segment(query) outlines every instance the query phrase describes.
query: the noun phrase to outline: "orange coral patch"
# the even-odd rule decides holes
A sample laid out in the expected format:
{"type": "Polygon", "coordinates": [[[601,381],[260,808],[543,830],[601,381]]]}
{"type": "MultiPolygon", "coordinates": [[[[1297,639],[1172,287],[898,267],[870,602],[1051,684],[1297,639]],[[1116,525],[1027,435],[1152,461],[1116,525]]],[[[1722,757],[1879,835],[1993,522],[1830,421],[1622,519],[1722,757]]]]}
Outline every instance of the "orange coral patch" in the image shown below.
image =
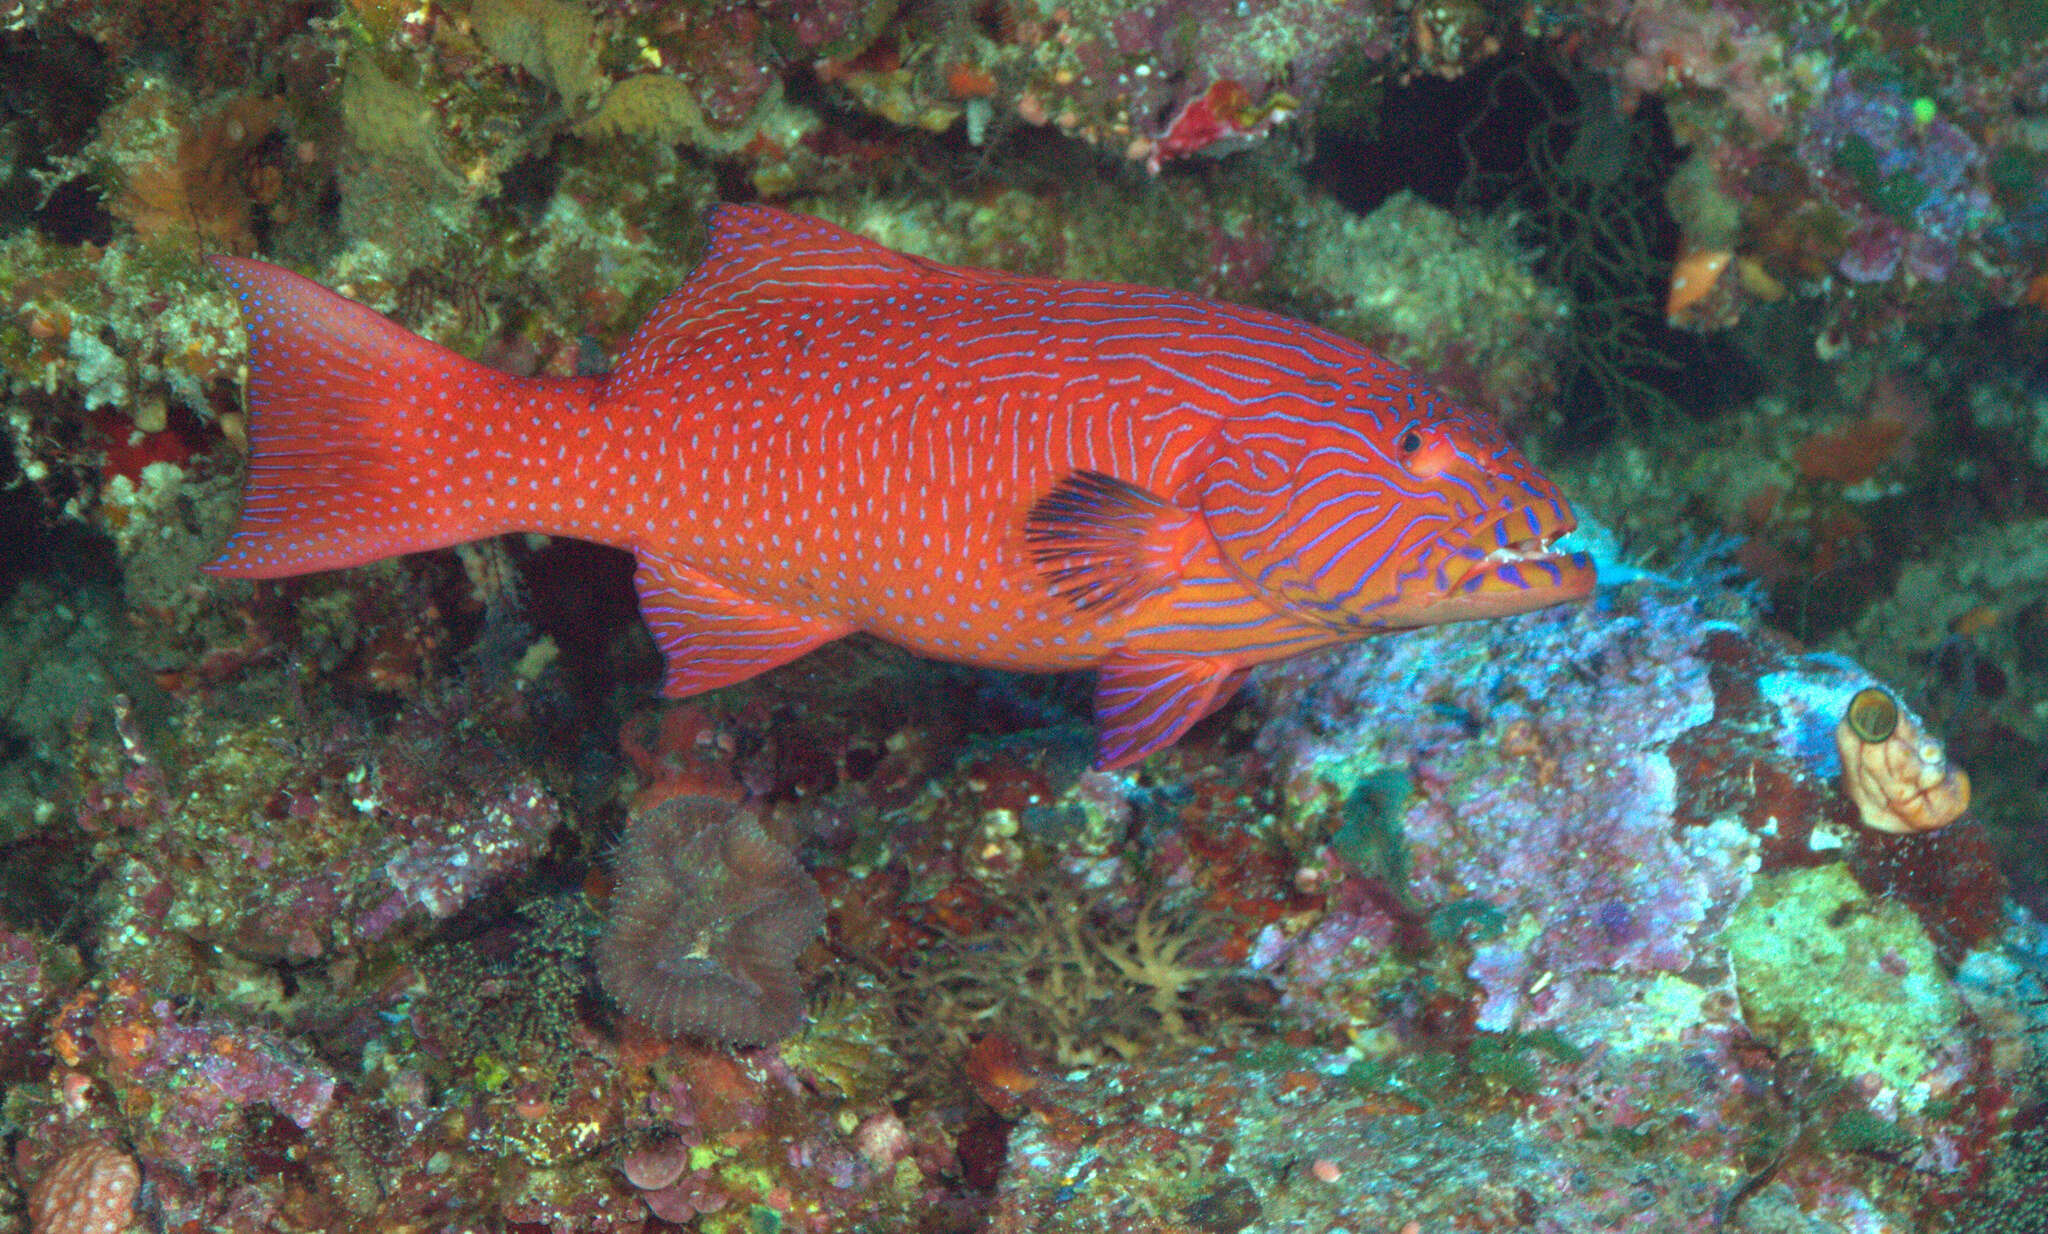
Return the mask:
{"type": "Polygon", "coordinates": [[[956,99],[985,98],[993,95],[997,88],[997,82],[993,74],[978,66],[961,62],[953,65],[946,71],[946,83],[949,93],[956,99]]]}
{"type": "Polygon", "coordinates": [[[1674,266],[1667,299],[1666,314],[1669,319],[1678,319],[1708,295],[1734,256],[1731,251],[1719,249],[1689,249],[1682,253],[1674,266]]]}
{"type": "Polygon", "coordinates": [[[2023,301],[2038,308],[2048,312],[2048,270],[2044,270],[2029,281],[2023,295],[2023,301]]]}
{"type": "Polygon", "coordinates": [[[1000,1115],[1011,1118],[1023,1110],[1028,1095],[1039,1086],[1042,1078],[1026,1061],[1020,1048],[1015,1041],[1001,1034],[991,1034],[980,1039],[970,1048],[964,1062],[964,1070],[977,1095],[1000,1115]]]}
{"type": "Polygon", "coordinates": [[[256,242],[250,229],[253,208],[277,197],[282,179],[263,176],[256,159],[259,148],[275,128],[284,106],[279,98],[247,97],[236,99],[213,116],[193,122],[181,138],[175,156],[130,168],[125,185],[109,202],[109,211],[129,224],[145,242],[178,241],[194,236],[204,246],[236,252],[252,251],[256,242]]]}
{"type": "Polygon", "coordinates": [[[1851,485],[1867,479],[1895,454],[1907,432],[1908,425],[1893,419],[1869,418],[1855,423],[1837,432],[1819,434],[1796,448],[1794,457],[1801,474],[1809,478],[1851,485]]]}

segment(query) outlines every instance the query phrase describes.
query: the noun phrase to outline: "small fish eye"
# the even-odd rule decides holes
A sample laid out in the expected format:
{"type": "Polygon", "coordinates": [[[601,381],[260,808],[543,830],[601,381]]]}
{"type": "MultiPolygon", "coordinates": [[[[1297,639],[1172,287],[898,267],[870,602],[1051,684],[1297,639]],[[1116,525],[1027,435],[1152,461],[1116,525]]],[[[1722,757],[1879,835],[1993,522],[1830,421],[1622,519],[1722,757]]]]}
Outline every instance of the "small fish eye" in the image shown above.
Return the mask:
{"type": "Polygon", "coordinates": [[[1403,454],[1411,455],[1417,452],[1422,448],[1423,442],[1420,434],[1417,430],[1409,429],[1400,440],[1400,449],[1403,454]]]}

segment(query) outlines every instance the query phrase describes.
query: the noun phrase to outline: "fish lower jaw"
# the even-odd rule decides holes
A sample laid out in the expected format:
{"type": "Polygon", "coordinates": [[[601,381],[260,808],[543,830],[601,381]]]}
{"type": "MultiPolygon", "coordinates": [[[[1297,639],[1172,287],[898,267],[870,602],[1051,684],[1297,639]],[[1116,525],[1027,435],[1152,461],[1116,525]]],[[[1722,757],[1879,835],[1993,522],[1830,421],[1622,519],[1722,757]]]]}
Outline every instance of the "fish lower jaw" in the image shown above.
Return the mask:
{"type": "Polygon", "coordinates": [[[1557,536],[1519,541],[1510,545],[1493,549],[1477,561],[1471,569],[1475,571],[1497,567],[1506,564],[1516,564],[1534,561],[1566,559],[1580,555],[1556,547],[1557,536]]]}
{"type": "Polygon", "coordinates": [[[1475,559],[1454,578],[1446,579],[1446,599],[1453,608],[1472,607],[1479,615],[1499,615],[1541,607],[1590,595],[1595,583],[1595,568],[1589,555],[1556,548],[1556,536],[1521,540],[1496,548],[1475,559]]]}

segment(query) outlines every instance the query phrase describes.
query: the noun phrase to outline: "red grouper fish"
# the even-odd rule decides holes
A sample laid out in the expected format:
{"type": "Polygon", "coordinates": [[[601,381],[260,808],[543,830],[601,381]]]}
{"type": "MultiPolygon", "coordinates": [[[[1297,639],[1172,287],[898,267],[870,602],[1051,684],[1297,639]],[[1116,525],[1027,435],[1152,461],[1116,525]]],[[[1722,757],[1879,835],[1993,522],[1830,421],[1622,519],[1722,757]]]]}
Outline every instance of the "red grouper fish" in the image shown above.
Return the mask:
{"type": "Polygon", "coordinates": [[[934,658],[1012,670],[1098,669],[1099,765],[1121,767],[1171,743],[1230,696],[1254,665],[1379,632],[1520,612],[1587,596],[1595,583],[1589,558],[1552,547],[1576,523],[1567,502],[1487,417],[1447,401],[1413,374],[1335,334],[1268,313],[1147,287],[1014,276],[907,257],[822,222],[760,206],[719,205],[710,213],[711,247],[692,277],[658,306],[605,377],[515,378],[465,359],[310,281],[254,259],[213,258],[234,287],[249,335],[250,464],[241,524],[210,572],[263,579],[343,567],[519,530],[566,535],[630,550],[642,614],[666,656],[665,695],[681,697],[742,681],[859,630],[934,658]]]}

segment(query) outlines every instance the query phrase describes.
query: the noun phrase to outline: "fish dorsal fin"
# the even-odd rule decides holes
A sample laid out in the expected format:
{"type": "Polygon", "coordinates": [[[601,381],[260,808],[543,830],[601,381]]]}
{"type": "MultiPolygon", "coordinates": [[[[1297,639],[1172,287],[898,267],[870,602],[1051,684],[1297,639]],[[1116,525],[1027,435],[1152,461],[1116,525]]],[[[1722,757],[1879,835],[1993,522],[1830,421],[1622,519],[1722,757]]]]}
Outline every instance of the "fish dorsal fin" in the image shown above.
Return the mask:
{"type": "Polygon", "coordinates": [[[884,292],[911,283],[963,273],[946,266],[902,254],[822,220],[758,205],[718,204],[708,214],[711,242],[703,260],[680,292],[707,304],[753,298],[814,297],[823,294],[884,292]]]}
{"type": "Polygon", "coordinates": [[[929,286],[943,281],[984,282],[996,276],[901,254],[828,222],[763,206],[720,203],[709,210],[710,246],[686,282],[658,305],[620,353],[618,369],[629,369],[636,360],[651,361],[713,328],[790,303],[814,304],[832,298],[884,295],[915,285],[929,286]]]}

